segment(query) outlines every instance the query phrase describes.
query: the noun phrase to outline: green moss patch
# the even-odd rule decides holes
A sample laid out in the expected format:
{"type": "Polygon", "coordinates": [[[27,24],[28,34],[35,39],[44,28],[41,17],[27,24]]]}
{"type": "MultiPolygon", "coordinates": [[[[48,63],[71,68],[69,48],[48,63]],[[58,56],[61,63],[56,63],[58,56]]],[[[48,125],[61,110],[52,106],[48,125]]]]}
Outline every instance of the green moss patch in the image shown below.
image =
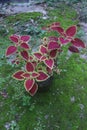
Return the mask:
{"type": "Polygon", "coordinates": [[[22,13],[14,15],[8,16],[6,19],[7,22],[10,23],[14,23],[20,21],[20,22],[24,22],[28,21],[32,19],[36,20],[42,16],[42,14],[38,12],[31,12],[29,13],[22,13]]]}

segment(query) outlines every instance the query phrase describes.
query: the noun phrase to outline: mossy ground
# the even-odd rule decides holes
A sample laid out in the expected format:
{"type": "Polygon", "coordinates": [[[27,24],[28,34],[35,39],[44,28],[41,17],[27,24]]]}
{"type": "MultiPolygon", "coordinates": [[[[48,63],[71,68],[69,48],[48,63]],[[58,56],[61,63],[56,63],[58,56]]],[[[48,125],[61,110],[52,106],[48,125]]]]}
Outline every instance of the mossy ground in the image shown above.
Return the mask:
{"type": "MultiPolygon", "coordinates": [[[[29,13],[19,14],[15,16],[10,16],[4,19],[4,24],[6,24],[6,26],[9,32],[8,34],[2,33],[0,37],[0,91],[0,130],[6,130],[5,125],[8,124],[10,125],[10,130],[86,130],[87,128],[87,62],[85,59],[81,59],[79,55],[80,54],[72,54],[68,59],[66,52],[65,52],[61,54],[59,60],[58,58],[58,63],[59,69],[61,69],[62,70],[60,75],[55,75],[54,78],[52,85],[50,87],[49,91],[48,91],[44,93],[37,93],[34,97],[30,98],[30,96],[26,93],[22,82],[15,81],[11,76],[16,70],[18,67],[10,65],[7,61],[7,60],[4,55],[7,47],[10,43],[8,39],[8,36],[12,33],[24,34],[21,31],[22,26],[27,24],[32,18],[38,27],[46,26],[50,24],[52,22],[57,21],[61,22],[61,25],[65,28],[73,24],[77,24],[78,22],[75,11],[68,7],[60,7],[60,9],[56,8],[54,9],[48,10],[48,14],[49,18],[47,20],[43,20],[41,14],[39,13],[29,13]],[[6,92],[7,96],[6,99],[1,92],[6,92]],[[19,25],[20,26],[19,30],[15,30],[16,25],[18,29],[19,25]],[[18,22],[20,23],[15,23],[18,22]]],[[[42,37],[45,35],[52,35],[50,34],[44,33],[37,31],[35,35],[37,34],[42,37]]],[[[33,33],[35,29],[33,27],[33,33]]]]}

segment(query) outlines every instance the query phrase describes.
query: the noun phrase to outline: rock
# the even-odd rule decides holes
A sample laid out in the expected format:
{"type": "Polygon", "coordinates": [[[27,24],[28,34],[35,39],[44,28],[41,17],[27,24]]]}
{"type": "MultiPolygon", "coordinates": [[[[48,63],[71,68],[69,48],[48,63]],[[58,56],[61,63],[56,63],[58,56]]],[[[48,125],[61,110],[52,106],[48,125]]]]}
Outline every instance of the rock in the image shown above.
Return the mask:
{"type": "Polygon", "coordinates": [[[39,5],[31,5],[27,3],[22,4],[24,3],[20,4],[9,4],[11,5],[5,4],[3,5],[0,10],[1,14],[1,16],[6,15],[10,15],[19,13],[30,12],[40,12],[44,15],[46,15],[46,12],[43,6],[39,5]],[[3,12],[5,13],[2,13],[3,12]]]}
{"type": "Polygon", "coordinates": [[[73,95],[70,100],[71,100],[72,103],[75,102],[75,97],[73,95]]]}

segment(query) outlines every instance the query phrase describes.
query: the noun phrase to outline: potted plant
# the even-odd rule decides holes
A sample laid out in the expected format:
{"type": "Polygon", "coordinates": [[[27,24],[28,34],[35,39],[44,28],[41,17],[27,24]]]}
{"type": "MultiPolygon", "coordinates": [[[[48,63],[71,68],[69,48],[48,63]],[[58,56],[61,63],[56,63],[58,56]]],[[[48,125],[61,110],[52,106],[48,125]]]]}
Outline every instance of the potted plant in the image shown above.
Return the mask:
{"type": "Polygon", "coordinates": [[[75,37],[77,30],[77,29],[76,25],[71,26],[69,27],[65,30],[62,28],[59,22],[54,22],[56,23],[52,23],[48,28],[45,28],[45,30],[50,31],[56,31],[58,34],[58,36],[52,36],[45,38],[43,38],[43,41],[36,52],[33,52],[28,43],[30,40],[30,36],[28,35],[18,36],[20,35],[12,35],[10,36],[10,40],[15,44],[10,46],[9,46],[6,51],[6,57],[9,57],[10,55],[14,55],[14,60],[13,58],[12,63],[19,64],[21,63],[23,66],[16,72],[12,75],[13,78],[21,81],[24,80],[24,86],[27,92],[29,92],[32,97],[35,93],[36,93],[41,82],[44,83],[44,81],[51,81],[48,79],[53,76],[54,72],[60,73],[60,70],[58,69],[57,62],[57,58],[59,57],[63,50],[62,46],[68,45],[68,50],[75,53],[79,53],[79,48],[85,48],[85,45],[81,39],[75,37]]]}

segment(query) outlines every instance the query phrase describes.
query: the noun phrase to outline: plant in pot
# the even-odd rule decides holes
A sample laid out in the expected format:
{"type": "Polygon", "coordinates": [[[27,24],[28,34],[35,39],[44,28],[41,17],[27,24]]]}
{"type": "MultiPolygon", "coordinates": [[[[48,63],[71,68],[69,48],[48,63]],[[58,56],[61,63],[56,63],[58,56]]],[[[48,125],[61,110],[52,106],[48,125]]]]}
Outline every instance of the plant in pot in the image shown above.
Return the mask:
{"type": "Polygon", "coordinates": [[[47,85],[44,84],[45,81],[48,85],[48,82],[52,83],[51,82],[52,77],[56,71],[57,75],[58,73],[59,75],[60,71],[57,64],[57,60],[60,55],[63,51],[63,48],[66,44],[68,47],[67,52],[68,50],[75,53],[79,53],[79,48],[85,48],[85,45],[81,39],[75,37],[77,31],[77,27],[74,25],[69,27],[65,30],[62,28],[59,22],[54,22],[56,23],[52,23],[48,28],[45,28],[45,30],[50,31],[56,31],[58,35],[59,36],[52,36],[44,38],[41,44],[36,52],[33,52],[32,48],[29,47],[31,46],[27,43],[30,41],[30,36],[28,35],[21,35],[23,36],[16,35],[12,35],[10,36],[10,40],[15,44],[10,46],[9,46],[6,51],[6,57],[9,57],[10,55],[14,55],[13,57],[12,63],[22,65],[19,70],[12,75],[13,78],[17,80],[23,81],[24,79],[24,86],[26,90],[31,96],[35,95],[40,85],[41,87],[41,82],[43,85],[43,87],[47,88],[47,85]]]}

